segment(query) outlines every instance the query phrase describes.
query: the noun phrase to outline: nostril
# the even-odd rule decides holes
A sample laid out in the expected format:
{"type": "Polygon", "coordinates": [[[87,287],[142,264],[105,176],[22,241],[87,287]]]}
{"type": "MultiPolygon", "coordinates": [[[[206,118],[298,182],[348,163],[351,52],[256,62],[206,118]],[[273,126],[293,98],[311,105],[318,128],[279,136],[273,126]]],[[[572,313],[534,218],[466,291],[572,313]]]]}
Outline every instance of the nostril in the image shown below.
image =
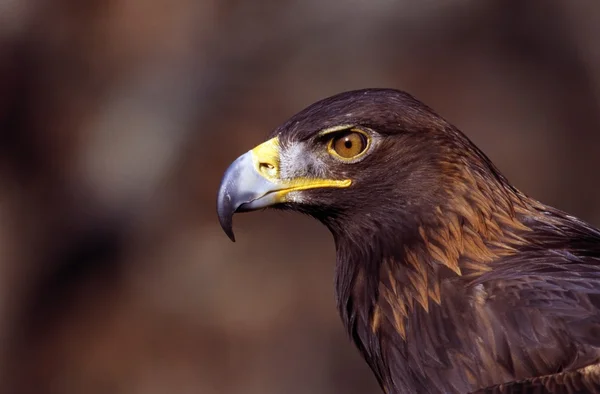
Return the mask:
{"type": "Polygon", "coordinates": [[[268,177],[276,177],[277,175],[277,169],[275,165],[271,163],[267,162],[260,162],[259,165],[259,169],[258,167],[259,172],[268,177]]]}

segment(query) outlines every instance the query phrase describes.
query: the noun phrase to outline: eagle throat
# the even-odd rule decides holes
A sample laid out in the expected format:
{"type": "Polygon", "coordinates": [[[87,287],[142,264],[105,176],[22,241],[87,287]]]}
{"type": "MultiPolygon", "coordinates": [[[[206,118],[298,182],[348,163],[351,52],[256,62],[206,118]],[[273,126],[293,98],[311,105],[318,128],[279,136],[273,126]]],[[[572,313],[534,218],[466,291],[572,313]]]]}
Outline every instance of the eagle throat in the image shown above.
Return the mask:
{"type": "MultiPolygon", "coordinates": [[[[428,385],[424,367],[433,360],[423,356],[411,341],[419,325],[434,318],[444,301],[444,291],[450,286],[459,298],[468,299],[476,296],[476,290],[468,285],[481,275],[489,271],[492,262],[516,252],[530,229],[522,223],[522,216],[531,211],[532,201],[514,189],[505,187],[502,176],[493,177],[498,183],[484,181],[480,171],[463,172],[458,181],[451,182],[444,203],[434,204],[420,215],[399,213],[391,220],[353,219],[362,226],[330,226],[336,242],[337,259],[335,284],[337,307],[347,331],[375,374],[380,384],[387,393],[412,392],[428,385]],[[385,349],[391,346],[402,361],[401,365],[390,365],[390,358],[385,349]]],[[[438,356],[442,359],[449,358],[447,354],[438,356]]],[[[455,332],[447,335],[459,335],[455,332]]]]}

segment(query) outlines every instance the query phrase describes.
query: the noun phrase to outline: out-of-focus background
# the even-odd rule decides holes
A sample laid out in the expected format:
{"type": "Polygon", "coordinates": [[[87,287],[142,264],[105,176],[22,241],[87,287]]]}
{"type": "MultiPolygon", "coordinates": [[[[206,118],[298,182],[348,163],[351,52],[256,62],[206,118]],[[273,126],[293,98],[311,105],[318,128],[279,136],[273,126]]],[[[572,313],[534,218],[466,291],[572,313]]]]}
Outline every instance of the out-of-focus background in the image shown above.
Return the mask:
{"type": "Polygon", "coordinates": [[[237,243],[231,243],[219,228],[215,212],[216,193],[222,173],[233,159],[263,140],[273,128],[315,100],[346,90],[368,87],[395,87],[411,92],[460,128],[490,156],[511,181],[527,193],[600,226],[600,2],[538,0],[356,1],[287,0],[281,1],[113,0],[5,0],[0,2],[0,387],[2,393],[73,394],[77,393],[362,394],[379,392],[375,380],[344,333],[333,303],[334,248],[330,234],[317,223],[299,215],[273,212],[236,216],[237,243]]]}

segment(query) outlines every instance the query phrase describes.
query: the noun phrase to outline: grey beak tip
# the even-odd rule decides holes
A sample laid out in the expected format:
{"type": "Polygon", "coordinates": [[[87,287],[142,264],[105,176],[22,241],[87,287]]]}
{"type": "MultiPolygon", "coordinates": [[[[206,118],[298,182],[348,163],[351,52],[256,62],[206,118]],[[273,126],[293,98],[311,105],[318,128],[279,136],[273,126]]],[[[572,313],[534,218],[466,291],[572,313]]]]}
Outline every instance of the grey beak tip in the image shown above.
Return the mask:
{"type": "Polygon", "coordinates": [[[220,185],[217,198],[217,213],[220,224],[223,230],[230,239],[235,243],[235,237],[233,231],[233,217],[236,212],[246,212],[270,206],[274,204],[274,195],[268,193],[278,190],[278,185],[265,178],[255,170],[251,150],[241,156],[233,162],[225,172],[220,185]]]}
{"type": "Polygon", "coordinates": [[[232,242],[235,242],[235,237],[233,231],[233,215],[235,212],[235,208],[231,202],[231,198],[228,196],[226,196],[226,188],[221,187],[219,194],[217,205],[217,213],[220,225],[223,230],[232,242]]]}
{"type": "Polygon", "coordinates": [[[232,218],[233,215],[230,210],[229,212],[224,212],[220,206],[217,210],[218,215],[220,224],[222,229],[232,242],[235,242],[235,235],[234,237],[232,218]]]}
{"type": "Polygon", "coordinates": [[[229,239],[233,242],[236,242],[234,233],[233,232],[232,227],[230,227],[227,229],[224,228],[224,230],[229,239]]]}

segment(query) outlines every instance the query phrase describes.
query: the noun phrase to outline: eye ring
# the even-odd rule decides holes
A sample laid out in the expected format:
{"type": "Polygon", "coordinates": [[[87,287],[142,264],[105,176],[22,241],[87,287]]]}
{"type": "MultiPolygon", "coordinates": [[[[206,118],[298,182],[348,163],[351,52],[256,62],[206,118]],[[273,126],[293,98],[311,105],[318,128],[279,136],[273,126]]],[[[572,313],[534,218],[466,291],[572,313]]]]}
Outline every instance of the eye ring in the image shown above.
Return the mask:
{"type": "Polygon", "coordinates": [[[371,139],[369,135],[363,131],[355,128],[351,128],[334,134],[328,143],[327,148],[328,153],[337,159],[346,162],[355,162],[367,153],[371,144],[371,139]]]}

